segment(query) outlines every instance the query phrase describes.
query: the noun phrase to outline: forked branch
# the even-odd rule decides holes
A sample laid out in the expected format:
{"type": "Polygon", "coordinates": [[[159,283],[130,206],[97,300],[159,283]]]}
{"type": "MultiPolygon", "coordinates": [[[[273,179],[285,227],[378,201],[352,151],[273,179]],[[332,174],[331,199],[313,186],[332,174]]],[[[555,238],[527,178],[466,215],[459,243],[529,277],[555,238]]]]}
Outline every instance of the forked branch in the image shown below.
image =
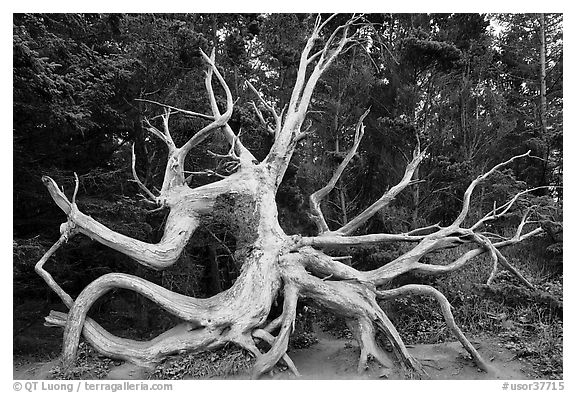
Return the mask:
{"type": "Polygon", "coordinates": [[[199,131],[183,145],[180,149],[182,155],[185,156],[189,150],[205,139],[210,133],[224,126],[231,117],[233,109],[233,100],[231,92],[223,77],[217,68],[212,58],[208,57],[201,49],[200,52],[205,61],[209,64],[210,68],[209,74],[213,72],[217,77],[226,94],[226,111],[220,115],[211,85],[209,90],[210,100],[215,120],[211,123],[199,131]]]}
{"type": "MultiPolygon", "coordinates": [[[[375,270],[362,272],[340,263],[317,258],[308,268],[320,274],[338,279],[354,279],[378,286],[385,284],[395,277],[408,272],[416,272],[430,275],[447,273],[461,268],[474,258],[486,252],[490,254],[493,264],[492,272],[489,279],[489,284],[493,281],[499,264],[508,270],[529,288],[534,287],[502,254],[499,249],[539,234],[543,231],[540,227],[522,235],[524,227],[528,222],[530,208],[525,214],[518,226],[516,234],[511,238],[494,244],[485,234],[473,231],[486,221],[503,217],[520,197],[532,190],[527,190],[518,193],[508,202],[482,218],[470,228],[462,228],[457,224],[464,219],[459,219],[454,223],[444,228],[437,224],[401,234],[388,234],[384,233],[355,236],[348,236],[350,227],[345,226],[339,230],[325,233],[315,237],[302,237],[295,243],[295,250],[306,246],[321,247],[339,247],[358,246],[390,242],[418,242],[414,248],[391,262],[375,270]],[[424,256],[438,250],[455,247],[469,243],[477,243],[479,248],[464,253],[461,257],[446,265],[434,265],[420,262],[424,256]],[[419,234],[431,231],[429,234],[419,234]]],[[[384,207],[390,200],[390,191],[394,195],[402,188],[409,184],[414,168],[422,154],[416,155],[409,167],[401,183],[393,188],[359,217],[368,217],[378,208],[384,207]]],[[[469,197],[475,185],[503,165],[528,154],[523,154],[496,166],[486,174],[478,177],[476,182],[469,187],[462,212],[469,212],[469,197]]],[[[347,225],[355,224],[354,220],[347,225]]]]}
{"type": "Polygon", "coordinates": [[[262,104],[272,115],[274,119],[275,123],[275,127],[273,128],[270,127],[265,120],[261,111],[259,110],[254,102],[251,103],[257,115],[270,134],[274,134],[280,131],[282,127],[281,118],[277,113],[275,109],[269,104],[266,101],[263,97],[249,81],[246,81],[246,85],[255,93],[259,100],[262,104]]]}
{"type": "MultiPolygon", "coordinates": [[[[319,15],[312,32],[301,55],[296,80],[286,114],[280,132],[276,132],[275,142],[264,161],[269,165],[271,173],[275,176],[275,185],[279,186],[298,142],[301,138],[301,128],[308,110],[312,94],[319,79],[327,68],[342,51],[346,45],[354,41],[355,37],[347,35],[350,27],[359,19],[355,16],[344,25],[336,29],[319,52],[311,56],[310,54],[328,21],[322,23],[319,15]],[[309,73],[307,67],[316,61],[313,70],[309,73]]],[[[332,15],[328,20],[333,19],[332,15]]]]}
{"type": "Polygon", "coordinates": [[[152,124],[149,119],[144,119],[144,128],[149,132],[154,135],[167,145],[169,152],[173,152],[175,149],[175,145],[171,137],[169,138],[152,124]]]}
{"type": "Polygon", "coordinates": [[[397,195],[409,185],[411,184],[412,177],[416,169],[423,159],[425,154],[425,150],[421,152],[417,148],[414,152],[412,161],[407,166],[403,177],[400,182],[391,188],[379,199],[357,216],[339,229],[332,233],[343,236],[352,234],[357,229],[367,221],[380,210],[390,204],[397,195]]]}
{"type": "Polygon", "coordinates": [[[127,236],[114,231],[100,223],[93,218],[79,211],[75,203],[71,203],[57,185],[54,180],[45,175],[42,180],[56,204],[62,209],[67,216],[69,226],[74,228],[74,233],[82,233],[99,242],[132,258],[138,262],[153,269],[162,269],[175,263],[190,237],[200,223],[198,217],[188,212],[184,214],[174,210],[168,216],[163,237],[159,243],[155,244],[147,243],[127,236]]]}
{"type": "Polygon", "coordinates": [[[320,234],[329,231],[329,229],[321,209],[320,203],[334,188],[344,170],[355,155],[361,140],[364,134],[364,126],[363,121],[370,111],[368,109],[360,118],[357,124],[355,134],[353,146],[339,165],[327,185],[310,195],[310,207],[312,211],[312,215],[311,216],[315,223],[320,234]]]}
{"type": "MultiPolygon", "coordinates": [[[[275,344],[275,338],[269,333],[263,329],[257,329],[251,334],[256,338],[263,340],[271,346],[275,344]]],[[[294,374],[295,376],[300,377],[301,375],[293,362],[286,353],[282,355],[282,359],[294,374]]]]}
{"type": "MultiPolygon", "coordinates": [[[[515,160],[523,157],[530,156],[530,151],[529,151],[521,155],[515,156],[504,162],[498,164],[491,169],[487,172],[479,176],[473,180],[465,192],[463,200],[463,204],[462,209],[460,213],[451,226],[460,226],[463,222],[469,213],[471,196],[476,186],[487,178],[499,169],[509,164],[515,160]]],[[[513,203],[515,200],[514,198],[511,202],[513,203]]]]}
{"type": "Polygon", "coordinates": [[[254,368],[253,377],[256,378],[269,371],[285,354],[287,350],[290,334],[293,332],[296,314],[296,309],[298,298],[298,289],[293,285],[289,283],[284,286],[284,301],[282,318],[280,327],[280,331],[269,351],[258,358],[254,368]]]}
{"type": "MultiPolygon", "coordinates": [[[[237,138],[237,137],[227,122],[221,127],[223,133],[230,145],[234,144],[237,155],[240,157],[241,166],[246,166],[258,162],[252,154],[237,138]]],[[[216,99],[212,85],[212,76],[216,69],[211,67],[206,73],[205,82],[205,86],[213,115],[216,119],[221,116],[220,111],[217,104],[216,99]]],[[[215,64],[215,50],[213,49],[209,58],[211,64],[215,64]]]]}
{"type": "Polygon", "coordinates": [[[131,164],[132,173],[134,180],[137,184],[145,193],[148,198],[148,200],[154,203],[156,203],[157,199],[155,195],[142,183],[137,174],[135,166],[136,161],[135,148],[133,143],[132,146],[131,150],[132,156],[132,166],[131,164]]]}

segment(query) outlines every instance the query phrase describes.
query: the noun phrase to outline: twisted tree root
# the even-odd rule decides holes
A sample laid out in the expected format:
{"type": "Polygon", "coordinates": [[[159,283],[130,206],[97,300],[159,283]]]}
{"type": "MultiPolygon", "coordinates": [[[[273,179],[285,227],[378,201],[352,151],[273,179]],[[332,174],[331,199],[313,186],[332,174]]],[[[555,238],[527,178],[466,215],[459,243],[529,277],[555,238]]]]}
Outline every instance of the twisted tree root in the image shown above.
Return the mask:
{"type": "MultiPolygon", "coordinates": [[[[273,345],[276,339],[269,333],[263,329],[257,329],[251,334],[255,337],[263,340],[267,342],[268,344],[273,345]]],[[[301,377],[301,375],[293,362],[289,356],[286,353],[282,355],[282,359],[290,369],[297,377],[301,377]]]]}
{"type": "MultiPolygon", "coordinates": [[[[171,313],[189,322],[185,330],[191,331],[199,327],[204,328],[208,323],[207,318],[203,316],[205,310],[213,302],[202,299],[195,299],[175,293],[155,284],[138,277],[119,273],[111,273],[102,276],[95,280],[85,288],[75,301],[70,310],[64,333],[63,362],[65,366],[71,366],[75,360],[77,348],[87,312],[96,300],[107,292],[115,288],[130,289],[152,300],[171,313]]],[[[197,336],[199,343],[213,340],[209,334],[198,332],[192,335],[197,336]]]]}
{"type": "Polygon", "coordinates": [[[289,283],[285,283],[284,292],[284,300],[281,327],[280,331],[269,351],[260,357],[255,364],[252,377],[257,378],[271,369],[286,353],[288,347],[288,343],[290,335],[293,331],[296,315],[296,309],[298,298],[298,292],[297,287],[289,283]]]}
{"type": "Polygon", "coordinates": [[[102,276],[87,286],[70,307],[64,334],[63,355],[62,359],[66,368],[74,363],[81,332],[92,336],[90,341],[97,347],[103,347],[104,353],[139,364],[153,363],[172,353],[214,349],[228,342],[236,343],[249,350],[258,357],[259,353],[255,351],[251,332],[265,322],[272,303],[280,287],[278,272],[274,266],[267,263],[262,264],[255,261],[244,266],[242,273],[231,288],[208,299],[197,299],[175,293],[138,277],[117,273],[102,276]],[[107,332],[92,321],[85,330],[86,315],[92,304],[100,297],[113,288],[123,288],[132,290],[148,298],[186,322],[162,334],[152,341],[144,343],[139,341],[120,339],[107,332]],[[256,280],[263,275],[268,280],[256,280]]]}
{"type": "MultiPolygon", "coordinates": [[[[140,341],[119,337],[111,334],[91,318],[86,318],[82,331],[83,336],[89,344],[93,346],[96,351],[105,356],[116,359],[124,360],[143,367],[152,367],[169,355],[179,353],[191,352],[198,348],[207,349],[215,349],[224,344],[214,338],[207,335],[191,334],[190,324],[185,323],[177,325],[158,336],[148,341],[140,341]]],[[[46,319],[48,325],[65,327],[68,314],[52,311],[46,319]]],[[[63,362],[65,368],[72,366],[74,359],[69,363],[63,362]]]]}
{"type": "Polygon", "coordinates": [[[346,320],[347,325],[354,335],[356,340],[359,344],[360,350],[360,355],[357,368],[358,373],[362,373],[366,370],[369,355],[373,356],[380,364],[387,368],[392,368],[393,365],[388,357],[382,349],[378,345],[375,338],[375,331],[373,323],[368,319],[362,318],[358,320],[346,320]]]}
{"type": "Polygon", "coordinates": [[[304,268],[309,262],[310,255],[293,253],[283,257],[280,261],[281,272],[283,279],[289,278],[298,289],[300,296],[308,299],[323,309],[345,318],[354,326],[353,330],[361,350],[361,355],[358,368],[362,371],[365,367],[368,355],[372,355],[377,361],[385,367],[390,367],[390,362],[382,350],[378,347],[374,337],[374,325],[383,331],[392,344],[395,354],[405,370],[410,374],[414,373],[419,376],[426,376],[425,371],[417,361],[411,356],[396,329],[376,301],[376,295],[372,286],[368,283],[357,280],[335,281],[325,281],[308,273],[304,268]]]}
{"type": "Polygon", "coordinates": [[[465,336],[455,322],[451,309],[450,303],[442,293],[433,287],[426,285],[410,284],[401,287],[384,291],[378,291],[377,294],[379,298],[389,300],[408,294],[413,295],[426,295],[434,297],[440,305],[443,316],[448,326],[464,347],[471,355],[478,367],[487,372],[491,371],[487,363],[483,360],[481,356],[465,336]]]}

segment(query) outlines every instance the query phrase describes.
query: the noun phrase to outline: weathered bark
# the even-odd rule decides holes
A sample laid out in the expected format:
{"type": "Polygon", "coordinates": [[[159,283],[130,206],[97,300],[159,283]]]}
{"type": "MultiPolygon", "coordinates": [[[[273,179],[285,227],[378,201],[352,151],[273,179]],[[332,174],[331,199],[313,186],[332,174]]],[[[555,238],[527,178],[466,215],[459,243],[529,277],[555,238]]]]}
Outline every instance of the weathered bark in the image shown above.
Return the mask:
{"type": "Polygon", "coordinates": [[[286,353],[299,299],[306,299],[321,308],[345,318],[360,345],[359,372],[365,368],[369,356],[388,368],[392,363],[374,340],[376,331],[381,330],[391,343],[397,359],[407,372],[422,375],[423,369],[410,354],[393,324],[379,305],[377,300],[422,293],[435,297],[449,326],[481,368],[486,365],[455,323],[447,299],[434,288],[422,286],[409,286],[385,290],[380,288],[399,275],[410,272],[432,275],[455,271],[469,263],[478,255],[489,252],[495,264],[502,265],[530,285],[498,250],[503,247],[516,243],[541,232],[540,228],[521,234],[529,218],[527,213],[513,238],[494,243],[478,230],[484,223],[505,215],[521,193],[468,228],[462,226],[468,214],[471,195],[476,185],[502,166],[529,154],[512,158],[474,180],[464,195],[463,207],[457,219],[447,227],[433,226],[415,229],[405,234],[376,234],[352,236],[357,230],[408,186],[425,153],[416,149],[402,179],[367,209],[338,229],[330,231],[323,217],[319,203],[333,188],[361,142],[364,114],[358,123],[354,145],[327,186],[312,195],[311,205],[319,233],[316,237],[287,236],[278,222],[276,192],[301,134],[300,128],[305,116],[315,84],[334,58],[354,39],[347,33],[355,18],[328,37],[323,48],[310,56],[314,43],[327,23],[318,19],[301,57],[297,80],[288,109],[284,117],[268,106],[275,119],[275,142],[264,162],[258,163],[227,124],[232,108],[232,97],[224,80],[214,65],[214,56],[204,56],[210,67],[205,80],[213,115],[200,115],[212,122],[197,133],[180,148],[175,146],[169,131],[169,114],[191,112],[165,105],[161,131],[148,122],[148,130],[166,143],[170,154],[162,188],[158,197],[138,183],[152,201],[170,210],[163,237],[158,244],[150,244],[116,233],[80,211],[74,198],[70,202],[52,179],[45,177],[43,181],[56,204],[66,213],[68,220],[61,227],[61,237],[37,264],[36,270],[69,308],[68,314],[53,312],[45,319],[51,325],[64,327],[63,362],[67,366],[74,364],[81,334],[101,354],[143,365],[153,365],[172,353],[209,350],[234,342],[252,353],[256,358],[253,374],[256,378],[271,370],[282,359],[297,376],[298,371],[286,353]],[[83,234],[130,257],[140,264],[155,269],[164,269],[175,262],[197,228],[212,220],[220,220],[234,227],[237,247],[235,257],[240,268],[240,275],[230,288],[204,300],[178,294],[136,276],[117,273],[103,275],[87,286],[76,299],[72,299],[43,267],[52,254],[72,236],[83,234]],[[181,324],[148,341],[143,342],[115,337],[86,315],[97,299],[116,287],[131,290],[151,300],[182,320],[181,324]],[[231,146],[228,156],[238,163],[236,172],[215,182],[193,189],[188,186],[183,171],[184,161],[191,148],[218,130],[225,135],[231,146]],[[414,248],[390,263],[372,271],[359,271],[320,251],[325,247],[359,246],[399,241],[416,243],[414,248]],[[456,247],[463,244],[476,244],[477,248],[470,250],[449,265],[433,265],[421,262],[423,257],[440,249],[456,247]],[[211,85],[212,73],[217,75],[227,95],[227,111],[221,115],[211,85]],[[271,306],[281,291],[284,299],[282,315],[268,322],[271,306]],[[255,345],[262,340],[271,347],[264,353],[255,345]],[[312,71],[307,73],[308,65],[314,65],[312,71]]]}

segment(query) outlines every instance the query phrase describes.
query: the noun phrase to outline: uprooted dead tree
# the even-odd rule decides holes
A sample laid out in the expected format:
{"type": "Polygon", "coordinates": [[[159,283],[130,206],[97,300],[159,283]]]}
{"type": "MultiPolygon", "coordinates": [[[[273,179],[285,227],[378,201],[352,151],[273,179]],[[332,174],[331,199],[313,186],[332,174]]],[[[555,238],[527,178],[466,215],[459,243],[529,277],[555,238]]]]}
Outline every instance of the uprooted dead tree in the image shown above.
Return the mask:
{"type": "Polygon", "coordinates": [[[74,364],[81,334],[100,354],[145,366],[153,366],[169,355],[176,353],[212,350],[231,342],[242,347],[255,355],[254,378],[270,371],[279,361],[283,362],[298,376],[298,370],[287,354],[289,338],[294,326],[298,300],[304,299],[346,320],[360,347],[359,371],[365,369],[369,356],[388,368],[392,366],[390,358],[377,342],[376,333],[382,331],[392,345],[396,359],[408,373],[423,374],[422,368],[410,354],[393,324],[380,306],[379,301],[414,295],[428,295],[437,301],[448,326],[481,369],[490,369],[456,324],[448,301],[442,293],[429,285],[408,285],[386,290],[393,278],[411,271],[430,276],[452,272],[467,265],[477,256],[488,253],[493,264],[489,285],[501,267],[513,273],[528,287],[533,287],[508,261],[500,250],[543,231],[539,228],[524,233],[531,214],[527,211],[512,238],[496,240],[482,230],[484,224],[507,214],[524,191],[489,213],[469,227],[464,226],[475,187],[500,168],[530,153],[514,157],[496,166],[473,181],[464,194],[462,208],[454,222],[444,227],[436,225],[398,234],[379,233],[355,236],[356,230],[387,205],[404,189],[414,183],[413,174],[426,153],[417,147],[400,181],[360,214],[338,229],[330,229],[321,211],[321,202],[333,188],[359,146],[364,132],[363,115],[357,123],[354,144],[327,185],[310,196],[311,215],[318,229],[318,235],[309,237],[287,235],[280,226],[275,196],[291,158],[305,132],[301,130],[316,83],[337,56],[358,39],[351,31],[358,19],[354,18],[329,34],[323,34],[329,19],[323,22],[318,18],[301,55],[297,77],[288,107],[281,115],[259,95],[260,99],[276,123],[268,128],[274,135],[274,143],[265,159],[259,163],[228,124],[233,108],[233,97],[215,63],[215,56],[201,53],[208,66],[205,81],[212,114],[204,115],[162,104],[161,127],[145,122],[146,128],[167,145],[168,157],[163,184],[157,196],[139,181],[133,164],[134,179],[154,204],[169,211],[162,239],[156,244],[145,243],[113,231],[80,211],[76,203],[78,184],[70,201],[49,176],[42,179],[54,201],[67,215],[67,221],[60,228],[61,236],[36,265],[36,270],[69,308],[69,313],[53,312],[45,318],[48,324],[64,327],[62,362],[66,368],[74,364]],[[82,234],[128,256],[142,265],[159,270],[175,264],[194,231],[231,204],[235,211],[226,217],[236,229],[236,256],[242,272],[231,288],[209,298],[193,298],[176,293],[136,276],[118,273],[105,274],[92,282],[73,300],[43,267],[53,253],[73,236],[82,234]],[[113,336],[86,314],[94,302],[109,291],[118,287],[142,294],[183,321],[150,341],[139,341],[113,336]],[[214,133],[222,133],[231,146],[227,156],[233,167],[233,173],[214,182],[195,188],[188,185],[184,162],[189,151],[214,133]],[[387,242],[413,242],[415,247],[386,265],[370,271],[358,271],[322,249],[380,244],[387,242]],[[212,121],[179,148],[175,145],[169,129],[169,117],[180,112],[212,121]],[[465,245],[475,245],[450,264],[436,265],[423,262],[423,257],[441,249],[465,245]],[[220,112],[212,85],[214,75],[226,93],[226,111],[220,112]],[[283,300],[282,314],[272,320],[269,316],[273,302],[281,293],[283,300]],[[268,342],[268,351],[261,349],[260,342],[268,342]]]}

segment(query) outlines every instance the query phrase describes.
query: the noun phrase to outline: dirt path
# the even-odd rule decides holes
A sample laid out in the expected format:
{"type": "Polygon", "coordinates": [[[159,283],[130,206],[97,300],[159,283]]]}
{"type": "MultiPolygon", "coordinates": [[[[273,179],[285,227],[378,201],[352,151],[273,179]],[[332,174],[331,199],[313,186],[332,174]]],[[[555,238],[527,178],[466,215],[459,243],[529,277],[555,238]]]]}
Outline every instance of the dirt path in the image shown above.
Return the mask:
{"type": "MultiPolygon", "coordinates": [[[[490,373],[483,372],[477,368],[459,342],[452,342],[437,344],[426,344],[407,347],[409,351],[422,364],[430,379],[512,379],[516,380],[533,378],[530,367],[526,364],[516,359],[513,353],[502,346],[495,339],[484,338],[471,341],[492,368],[490,373]]],[[[359,350],[354,341],[335,337],[318,329],[317,334],[318,342],[307,348],[290,350],[289,354],[302,375],[302,379],[406,379],[400,369],[388,369],[369,361],[369,368],[362,374],[357,374],[357,364],[359,350]]],[[[56,365],[56,360],[48,363],[27,363],[14,366],[14,379],[46,379],[50,377],[49,370],[56,365]]],[[[112,368],[105,379],[122,379],[135,380],[146,379],[149,371],[126,363],[112,368]]],[[[273,376],[265,376],[265,379],[295,379],[290,371],[276,372],[273,376]]],[[[249,375],[240,374],[232,378],[236,379],[247,379],[249,375]]]]}
{"type": "MultiPolygon", "coordinates": [[[[422,364],[430,379],[530,379],[529,370],[527,364],[517,360],[512,352],[506,349],[493,340],[484,338],[473,342],[473,344],[493,369],[488,373],[479,370],[469,358],[468,354],[459,342],[452,342],[437,344],[424,344],[408,347],[409,352],[422,364]]],[[[306,349],[298,349],[290,351],[290,356],[305,379],[405,379],[404,374],[398,369],[387,369],[371,362],[370,367],[360,376],[357,372],[357,361],[360,351],[353,341],[337,338],[325,332],[319,332],[317,343],[306,349]]],[[[286,372],[275,377],[279,379],[290,377],[286,372]]]]}

